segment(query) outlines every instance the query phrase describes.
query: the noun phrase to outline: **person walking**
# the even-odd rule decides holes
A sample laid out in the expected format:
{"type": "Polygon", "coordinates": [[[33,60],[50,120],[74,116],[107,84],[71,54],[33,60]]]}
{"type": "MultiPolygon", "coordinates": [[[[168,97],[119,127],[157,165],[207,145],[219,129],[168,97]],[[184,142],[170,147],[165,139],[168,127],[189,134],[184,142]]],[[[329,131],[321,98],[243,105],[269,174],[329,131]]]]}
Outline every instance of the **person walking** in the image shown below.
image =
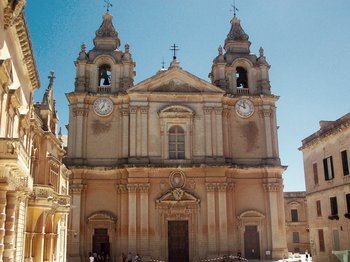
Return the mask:
{"type": "Polygon", "coordinates": [[[127,256],[127,262],[132,262],[132,255],[130,251],[127,256]]]}

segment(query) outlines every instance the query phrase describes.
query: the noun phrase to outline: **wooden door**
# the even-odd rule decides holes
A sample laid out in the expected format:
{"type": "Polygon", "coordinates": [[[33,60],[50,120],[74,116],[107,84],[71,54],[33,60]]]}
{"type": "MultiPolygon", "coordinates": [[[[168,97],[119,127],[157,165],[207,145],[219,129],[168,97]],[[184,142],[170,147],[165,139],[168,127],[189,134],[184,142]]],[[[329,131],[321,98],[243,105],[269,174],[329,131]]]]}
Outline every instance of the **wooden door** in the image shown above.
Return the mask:
{"type": "Polygon", "coordinates": [[[109,241],[108,230],[104,228],[97,228],[94,233],[93,240],[93,252],[95,252],[98,254],[109,254],[110,250],[110,245],[109,241]]]}
{"type": "Polygon", "coordinates": [[[257,226],[245,226],[244,240],[245,252],[245,257],[248,259],[260,259],[260,252],[259,237],[259,233],[257,230],[257,226]]]}
{"type": "Polygon", "coordinates": [[[188,221],[168,221],[168,261],[171,262],[189,262],[189,238],[188,225],[188,221]]]}

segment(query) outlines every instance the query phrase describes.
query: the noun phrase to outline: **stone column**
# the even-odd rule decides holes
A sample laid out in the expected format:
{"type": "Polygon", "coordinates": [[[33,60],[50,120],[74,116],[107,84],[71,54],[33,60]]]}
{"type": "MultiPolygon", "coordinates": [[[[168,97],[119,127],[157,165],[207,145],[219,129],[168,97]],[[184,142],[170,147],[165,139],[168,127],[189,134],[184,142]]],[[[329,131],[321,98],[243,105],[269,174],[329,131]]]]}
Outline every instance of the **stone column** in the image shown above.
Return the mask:
{"type": "Polygon", "coordinates": [[[216,108],[215,111],[216,121],[215,121],[216,123],[214,127],[215,129],[216,127],[216,157],[222,157],[223,155],[223,134],[222,115],[222,108],[216,108]]]}
{"type": "Polygon", "coordinates": [[[36,233],[34,238],[33,245],[34,249],[35,249],[34,253],[33,262],[42,262],[44,258],[43,256],[44,252],[44,239],[45,233],[36,233]]]}
{"type": "Polygon", "coordinates": [[[140,241],[141,243],[141,248],[140,253],[146,256],[149,254],[149,240],[148,236],[149,230],[149,223],[148,216],[149,218],[148,210],[149,212],[148,200],[149,202],[148,195],[150,185],[148,184],[140,184],[140,225],[141,237],[140,241]]]}
{"type": "Polygon", "coordinates": [[[286,234],[285,227],[285,216],[283,199],[282,184],[274,182],[271,182],[264,184],[265,191],[268,195],[270,210],[269,208],[270,214],[270,218],[271,222],[270,226],[272,243],[272,259],[278,259],[282,257],[287,254],[286,234]]]}
{"type": "MultiPolygon", "coordinates": [[[[120,201],[119,200],[120,206],[120,232],[118,237],[120,238],[119,244],[120,252],[122,252],[126,253],[128,249],[128,193],[127,188],[125,185],[121,184],[117,186],[117,192],[119,193],[119,197],[120,201]]],[[[121,254],[117,254],[115,255],[119,255],[121,254]]]]}
{"type": "Polygon", "coordinates": [[[273,136],[271,126],[271,120],[272,112],[269,106],[268,105],[264,105],[263,108],[260,113],[264,120],[265,130],[266,151],[268,159],[269,158],[273,158],[273,145],[274,141],[272,141],[273,136]]]}
{"type": "MultiPolygon", "coordinates": [[[[25,254],[24,252],[25,261],[27,262],[31,261],[32,255],[33,243],[34,233],[29,232],[25,232],[25,254]]],[[[0,261],[2,261],[1,259],[0,261]]]]}
{"type": "Polygon", "coordinates": [[[228,237],[227,230],[228,232],[227,223],[227,205],[226,201],[227,197],[227,184],[225,183],[222,183],[218,184],[218,204],[219,224],[219,236],[220,250],[220,254],[226,254],[228,251],[228,237]]]}
{"type": "Polygon", "coordinates": [[[129,151],[130,153],[130,157],[136,157],[136,145],[137,147],[136,140],[137,142],[136,138],[137,132],[136,134],[137,124],[137,108],[135,107],[131,107],[130,110],[130,130],[129,128],[130,136],[130,147],[129,151]]]}
{"type": "Polygon", "coordinates": [[[70,218],[72,231],[71,232],[71,236],[69,245],[68,249],[70,250],[70,254],[72,261],[77,261],[81,259],[81,255],[85,255],[84,254],[80,254],[80,241],[81,243],[80,234],[80,229],[82,201],[82,193],[84,186],[81,184],[76,183],[78,184],[72,184],[70,187],[70,192],[72,204],[76,207],[71,210],[70,218]]]}
{"type": "Polygon", "coordinates": [[[6,211],[6,207],[7,201],[6,194],[7,192],[3,190],[1,190],[0,193],[0,261],[3,261],[4,243],[5,233],[5,229],[6,211]]]}
{"type": "Polygon", "coordinates": [[[128,251],[133,252],[135,252],[137,246],[136,245],[136,240],[137,226],[136,222],[137,217],[136,200],[137,184],[129,184],[127,185],[128,193],[128,251]]]}
{"type": "Polygon", "coordinates": [[[122,110],[121,108],[122,122],[122,137],[121,142],[122,140],[121,146],[121,150],[122,150],[121,154],[123,158],[127,158],[128,156],[129,150],[129,109],[125,108],[123,108],[122,110]]]}
{"type": "Polygon", "coordinates": [[[212,158],[213,154],[212,147],[212,135],[211,116],[211,108],[207,107],[205,107],[204,110],[205,132],[205,137],[206,149],[205,156],[208,157],[212,158]]]}
{"type": "Polygon", "coordinates": [[[207,197],[207,208],[208,228],[208,255],[212,255],[216,254],[217,245],[216,220],[216,213],[215,198],[215,194],[216,184],[212,183],[207,183],[206,185],[207,197]]]}
{"type": "Polygon", "coordinates": [[[143,157],[147,157],[148,155],[148,114],[149,108],[147,107],[142,107],[141,110],[141,156],[143,157]]]}
{"type": "Polygon", "coordinates": [[[86,112],[85,108],[81,107],[77,107],[73,109],[73,115],[76,119],[76,130],[74,138],[75,142],[74,151],[75,149],[75,157],[80,158],[84,157],[83,156],[83,152],[84,142],[83,144],[84,138],[84,130],[83,132],[84,126],[84,117],[87,112],[86,112]]]}
{"type": "Polygon", "coordinates": [[[14,261],[15,241],[15,220],[16,216],[15,214],[16,208],[17,196],[15,192],[8,192],[7,195],[6,215],[5,230],[4,248],[3,259],[4,262],[10,262],[14,261]]]}

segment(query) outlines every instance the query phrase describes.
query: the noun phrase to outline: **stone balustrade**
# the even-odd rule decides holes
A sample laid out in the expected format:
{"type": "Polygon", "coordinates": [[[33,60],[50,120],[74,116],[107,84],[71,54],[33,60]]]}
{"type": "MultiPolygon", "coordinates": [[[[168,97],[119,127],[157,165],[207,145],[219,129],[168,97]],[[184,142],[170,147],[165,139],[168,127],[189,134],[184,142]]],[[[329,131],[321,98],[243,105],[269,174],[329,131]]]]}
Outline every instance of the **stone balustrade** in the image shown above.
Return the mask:
{"type": "Polygon", "coordinates": [[[20,163],[26,170],[23,171],[29,171],[30,157],[25,148],[22,142],[19,138],[0,138],[0,159],[7,162],[12,161],[20,161],[20,163]]]}

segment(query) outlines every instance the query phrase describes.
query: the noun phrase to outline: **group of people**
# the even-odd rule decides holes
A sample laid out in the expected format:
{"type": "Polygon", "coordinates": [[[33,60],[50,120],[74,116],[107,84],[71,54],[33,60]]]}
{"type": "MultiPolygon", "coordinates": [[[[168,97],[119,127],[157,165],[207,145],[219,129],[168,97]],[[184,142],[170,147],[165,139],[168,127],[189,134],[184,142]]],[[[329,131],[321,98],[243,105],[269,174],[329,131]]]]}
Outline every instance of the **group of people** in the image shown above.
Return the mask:
{"type": "Polygon", "coordinates": [[[130,251],[127,255],[124,253],[122,253],[122,262],[135,262],[142,261],[141,256],[137,253],[134,258],[132,254],[130,251]]]}
{"type": "Polygon", "coordinates": [[[89,253],[89,262],[110,262],[110,259],[109,254],[105,254],[104,252],[99,253],[93,252],[94,253],[90,252],[89,253]]]}

